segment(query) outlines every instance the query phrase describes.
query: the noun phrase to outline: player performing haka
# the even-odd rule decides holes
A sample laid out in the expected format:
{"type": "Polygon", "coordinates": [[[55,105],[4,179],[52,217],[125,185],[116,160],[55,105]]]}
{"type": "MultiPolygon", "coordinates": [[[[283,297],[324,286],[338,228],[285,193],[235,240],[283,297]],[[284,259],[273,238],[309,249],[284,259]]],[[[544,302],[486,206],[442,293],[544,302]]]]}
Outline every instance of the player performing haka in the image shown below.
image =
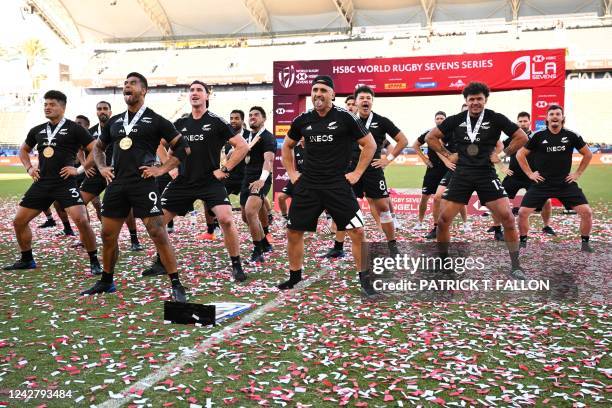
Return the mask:
{"type": "Polygon", "coordinates": [[[32,234],[29,225],[30,221],[47,208],[56,200],[75,223],[79,231],[80,239],[89,255],[91,274],[98,274],[101,268],[97,256],[95,236],[87,218],[85,205],[79,192],[75,177],[85,172],[83,165],[77,169],[73,166],[77,151],[81,147],[89,151],[93,148],[95,143],[86,129],[64,117],[67,99],[62,92],[51,90],[44,95],[44,112],[48,122],[34,127],[29,132],[19,151],[19,157],[27,172],[34,181],[20,202],[13,224],[21,255],[21,259],[11,265],[4,267],[4,270],[25,269],[32,269],[36,267],[31,248],[32,234]],[[29,154],[36,146],[39,160],[38,165],[32,165],[29,154]]]}
{"type": "Polygon", "coordinates": [[[448,245],[450,241],[449,229],[451,222],[462,206],[467,205],[473,192],[477,192],[479,198],[502,223],[504,228],[504,236],[511,258],[511,275],[518,279],[524,279],[525,275],[520,267],[518,252],[518,234],[507,196],[497,176],[493,163],[500,161],[495,149],[502,131],[513,139],[504,152],[507,155],[513,154],[527,142],[527,135],[515,124],[503,115],[485,108],[489,93],[488,85],[472,81],[462,92],[469,110],[449,117],[437,127],[431,130],[426,137],[426,141],[433,150],[439,152],[457,166],[448,188],[443,195],[443,206],[438,220],[437,239],[442,257],[448,256],[448,245]],[[457,148],[457,153],[451,153],[440,143],[443,136],[452,132],[457,148]]]}
{"type": "Polygon", "coordinates": [[[271,252],[272,248],[266,237],[260,218],[260,213],[264,204],[264,200],[270,189],[272,181],[271,175],[276,147],[276,141],[273,135],[265,129],[266,114],[263,108],[254,105],[249,111],[249,124],[251,129],[247,140],[249,151],[245,158],[246,167],[240,195],[240,202],[243,221],[247,223],[253,240],[254,248],[249,261],[255,263],[264,261],[263,252],[271,252]]]}
{"type": "Polygon", "coordinates": [[[361,178],[376,152],[376,143],[370,132],[347,111],[332,104],[335,95],[333,80],[328,76],[319,75],[312,81],[311,97],[314,108],[300,115],[293,120],[282,148],[283,163],[294,186],[293,199],[289,211],[288,231],[289,279],[277,286],[282,290],[290,289],[302,280],[302,269],[304,253],[304,231],[316,231],[318,216],[325,210],[331,215],[339,231],[347,230],[352,242],[352,250],[363,291],[367,296],[376,294],[371,284],[367,267],[362,264],[362,245],[364,240],[363,219],[357,200],[351,186],[361,178]],[[306,156],[302,175],[295,170],[293,148],[304,136],[306,156]],[[355,140],[362,147],[361,154],[355,170],[346,174],[351,157],[352,145],[355,140]]]}
{"type": "Polygon", "coordinates": [[[82,292],[81,295],[90,295],[100,293],[111,293],[116,290],[113,280],[114,269],[118,255],[118,238],[122,225],[132,208],[136,217],[142,219],[148,233],[156,247],[170,279],[172,298],[178,302],[186,302],[186,293],[178,277],[175,252],[169,240],[163,220],[160,200],[155,177],[166,173],[183,162],[190,151],[187,142],[170,122],[144,105],[148,84],[144,76],[135,72],[128,74],[124,82],[123,95],[128,109],[123,113],[112,117],[102,131],[94,150],[94,159],[100,174],[108,183],[102,205],[103,271],[101,279],[91,288],[82,292]],[[171,146],[172,156],[160,167],[152,167],[156,160],[156,151],[162,139],[171,146]],[[107,165],[105,150],[108,144],[113,144],[113,152],[112,167],[107,165]]]}
{"type": "MultiPolygon", "coordinates": [[[[513,200],[520,189],[528,190],[532,186],[533,182],[527,176],[523,171],[519,164],[515,154],[510,156],[510,160],[508,168],[506,171],[507,176],[501,181],[510,199],[513,200]]],[[[556,236],[555,232],[550,226],[550,221],[552,210],[552,205],[551,200],[547,200],[541,209],[541,215],[544,226],[541,231],[546,234],[556,236]]],[[[529,138],[532,136],[530,116],[528,112],[522,112],[518,114],[517,122],[519,126],[527,134],[529,138]]],[[[531,169],[536,170],[533,161],[534,154],[527,157],[531,169]]],[[[518,216],[519,207],[513,207],[513,213],[518,216]]],[[[507,147],[511,139],[506,139],[503,146],[507,147]]]]}
{"type": "MultiPolygon", "coordinates": [[[[169,183],[163,193],[161,201],[164,213],[164,224],[178,215],[183,216],[193,210],[193,202],[199,199],[212,211],[218,220],[223,231],[224,241],[231,260],[232,273],[235,280],[242,282],[246,279],[240,260],[238,232],[233,222],[231,205],[223,181],[229,173],[246,155],[248,147],[241,134],[235,134],[226,121],[208,110],[210,90],[202,81],[194,81],[190,86],[189,93],[192,110],[189,115],[176,121],[175,126],[189,142],[191,153],[181,165],[178,177],[169,183]],[[227,141],[236,149],[230,160],[220,169],[220,153],[227,141]]],[[[143,276],[165,274],[163,263],[158,256],[156,263],[153,267],[143,272],[143,276]]]]}
{"type": "MultiPolygon", "coordinates": [[[[81,193],[85,204],[93,203],[100,221],[101,219],[101,206],[98,199],[107,186],[107,182],[100,174],[94,166],[86,171],[87,177],[82,183],[80,187],[81,193]]],[[[90,134],[97,140],[112,115],[111,104],[106,101],[100,101],[96,106],[96,113],[100,123],[89,129],[90,134]]],[[[138,239],[137,234],[136,223],[133,214],[131,210],[126,221],[130,235],[131,245],[130,250],[135,251],[140,251],[143,249],[138,239]]],[[[113,144],[108,144],[105,151],[106,159],[106,165],[111,166],[113,148],[113,144]]]]}
{"type": "MultiPolygon", "coordinates": [[[[383,169],[401,153],[408,143],[406,137],[394,124],[391,120],[372,111],[374,100],[374,92],[369,86],[360,86],[354,93],[358,110],[357,115],[359,121],[373,136],[377,146],[372,162],[366,169],[360,180],[352,187],[358,197],[367,197],[373,205],[372,212],[376,211],[379,215],[381,226],[387,240],[391,257],[398,253],[395,237],[395,229],[390,209],[390,198],[383,169]],[[390,136],[397,142],[390,153],[385,157],[381,157],[381,150],[386,138],[386,134],[390,136]]],[[[353,156],[353,165],[357,165],[358,157],[353,156]]]]}
{"type": "Polygon", "coordinates": [[[519,211],[519,225],[521,246],[526,246],[529,227],[528,218],[537,208],[541,207],[551,198],[558,198],[566,208],[574,210],[580,216],[580,231],[582,243],[582,251],[593,252],[589,244],[590,233],[592,226],[592,211],[584,194],[576,182],[587,168],[592,158],[592,153],[580,135],[564,127],[565,120],[563,108],[558,105],[550,105],[547,111],[546,129],[536,132],[525,146],[516,154],[518,162],[525,173],[534,183],[527,191],[522,201],[519,211]],[[571,174],[572,156],[574,148],[583,156],[577,170],[571,174]]]}

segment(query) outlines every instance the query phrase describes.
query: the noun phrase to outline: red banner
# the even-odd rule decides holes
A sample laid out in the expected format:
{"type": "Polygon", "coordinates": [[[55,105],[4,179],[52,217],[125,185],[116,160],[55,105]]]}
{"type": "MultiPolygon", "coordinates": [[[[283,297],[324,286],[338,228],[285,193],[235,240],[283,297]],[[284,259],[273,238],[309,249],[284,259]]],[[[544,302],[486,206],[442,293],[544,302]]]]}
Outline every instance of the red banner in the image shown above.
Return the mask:
{"type": "Polygon", "coordinates": [[[553,49],[549,50],[533,50],[476,54],[368,59],[292,61],[274,61],[274,95],[309,95],[312,79],[321,74],[329,75],[334,79],[336,94],[351,94],[357,86],[364,84],[373,88],[377,94],[436,93],[460,92],[471,81],[486,82],[492,90],[503,90],[542,87],[563,87],[565,79],[565,49],[553,49]]]}

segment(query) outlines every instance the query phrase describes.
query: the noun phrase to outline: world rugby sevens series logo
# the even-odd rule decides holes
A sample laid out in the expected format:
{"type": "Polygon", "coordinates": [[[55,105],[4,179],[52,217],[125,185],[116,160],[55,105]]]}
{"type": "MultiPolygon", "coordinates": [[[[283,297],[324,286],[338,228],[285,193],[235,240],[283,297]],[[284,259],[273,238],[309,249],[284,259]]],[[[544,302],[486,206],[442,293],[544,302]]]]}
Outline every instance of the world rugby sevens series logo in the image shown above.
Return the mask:
{"type": "Polygon", "coordinates": [[[294,66],[290,65],[281,69],[278,74],[278,80],[282,87],[286,88],[290,88],[294,84],[296,75],[296,71],[294,66]]]}
{"type": "Polygon", "coordinates": [[[518,58],[512,63],[511,70],[512,75],[514,80],[529,80],[531,76],[530,56],[523,56],[518,58]]]}

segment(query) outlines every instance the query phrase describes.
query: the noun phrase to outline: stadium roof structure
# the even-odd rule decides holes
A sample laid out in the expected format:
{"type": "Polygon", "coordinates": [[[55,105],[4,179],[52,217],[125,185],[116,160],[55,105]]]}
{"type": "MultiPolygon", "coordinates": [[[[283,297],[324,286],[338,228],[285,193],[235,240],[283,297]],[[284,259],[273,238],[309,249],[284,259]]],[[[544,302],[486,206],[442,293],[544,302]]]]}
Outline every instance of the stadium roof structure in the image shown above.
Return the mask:
{"type": "Polygon", "coordinates": [[[374,26],[397,25],[409,25],[427,28],[438,23],[467,20],[490,19],[503,19],[507,21],[516,21],[526,17],[558,15],[577,13],[592,13],[598,16],[610,16],[612,0],[313,0],[301,1],[279,0],[40,0],[24,0],[67,44],[76,46],[84,43],[121,42],[172,41],[185,39],[270,37],[322,32],[350,32],[356,28],[374,26]]]}

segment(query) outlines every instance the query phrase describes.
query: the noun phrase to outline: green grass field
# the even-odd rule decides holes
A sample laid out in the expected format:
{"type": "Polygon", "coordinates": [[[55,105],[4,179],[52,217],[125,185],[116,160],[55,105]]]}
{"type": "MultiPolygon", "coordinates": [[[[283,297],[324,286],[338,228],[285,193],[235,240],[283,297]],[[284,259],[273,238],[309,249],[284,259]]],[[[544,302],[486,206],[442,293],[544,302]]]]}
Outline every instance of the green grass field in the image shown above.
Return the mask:
{"type": "MultiPolygon", "coordinates": [[[[190,301],[200,303],[231,301],[251,303],[254,308],[279,301],[258,318],[234,330],[231,335],[194,353],[199,345],[241,319],[237,319],[212,327],[181,326],[163,323],[163,300],[167,299],[167,277],[141,278],[139,273],[154,258],[154,248],[139,221],[139,232],[146,251],[131,253],[126,229],[120,237],[121,256],[116,268],[117,294],[80,298],[77,292],[93,284],[83,250],[71,248],[74,240],[55,235],[59,230],[34,230],[33,251],[39,266],[36,270],[6,272],[0,275],[0,406],[99,407],[108,400],[136,407],[277,406],[354,407],[421,406],[513,406],[611,406],[610,302],[427,302],[384,298],[372,302],[361,298],[352,264],[347,261],[328,262],[315,257],[331,243],[332,235],[308,234],[304,273],[311,285],[299,291],[281,294],[273,286],[285,277],[288,265],[283,224],[274,223],[275,250],[261,267],[246,267],[250,279],[242,285],[231,281],[228,257],[221,240],[206,243],[195,238],[202,230],[203,218],[199,213],[197,225],[178,218],[172,240],[177,249],[181,278],[190,293],[190,301]],[[70,398],[37,399],[26,402],[10,398],[10,390],[70,390],[70,398]],[[172,363],[178,364],[141,391],[138,382],[172,363]],[[119,397],[131,394],[133,398],[129,404],[119,397]]],[[[610,236],[608,206],[612,198],[608,184],[612,171],[603,166],[591,166],[579,183],[595,207],[593,240],[599,252],[588,262],[600,269],[610,260],[605,249],[610,236]]],[[[30,184],[27,178],[0,182],[0,264],[12,263],[17,253],[11,222],[17,201],[30,184]]],[[[388,185],[398,188],[420,188],[424,168],[394,167],[387,169],[388,185]]],[[[577,218],[556,214],[554,220],[559,242],[574,244],[577,239],[577,218]]],[[[405,217],[398,236],[407,242],[422,242],[422,232],[411,230],[415,217],[405,217]]],[[[484,240],[489,219],[474,219],[472,232],[459,235],[459,239],[484,240]]],[[[243,259],[249,255],[250,235],[236,215],[243,259]]],[[[557,254],[560,265],[582,255],[571,248],[557,254]]],[[[0,168],[0,174],[23,173],[21,168],[0,168]]],[[[371,240],[383,240],[370,223],[368,227],[371,240]]],[[[100,224],[91,211],[93,231],[100,236],[100,224]]],[[[576,280],[589,280],[583,272],[577,273],[576,280]]],[[[534,234],[534,242],[544,241],[548,238],[534,234]]]]}

